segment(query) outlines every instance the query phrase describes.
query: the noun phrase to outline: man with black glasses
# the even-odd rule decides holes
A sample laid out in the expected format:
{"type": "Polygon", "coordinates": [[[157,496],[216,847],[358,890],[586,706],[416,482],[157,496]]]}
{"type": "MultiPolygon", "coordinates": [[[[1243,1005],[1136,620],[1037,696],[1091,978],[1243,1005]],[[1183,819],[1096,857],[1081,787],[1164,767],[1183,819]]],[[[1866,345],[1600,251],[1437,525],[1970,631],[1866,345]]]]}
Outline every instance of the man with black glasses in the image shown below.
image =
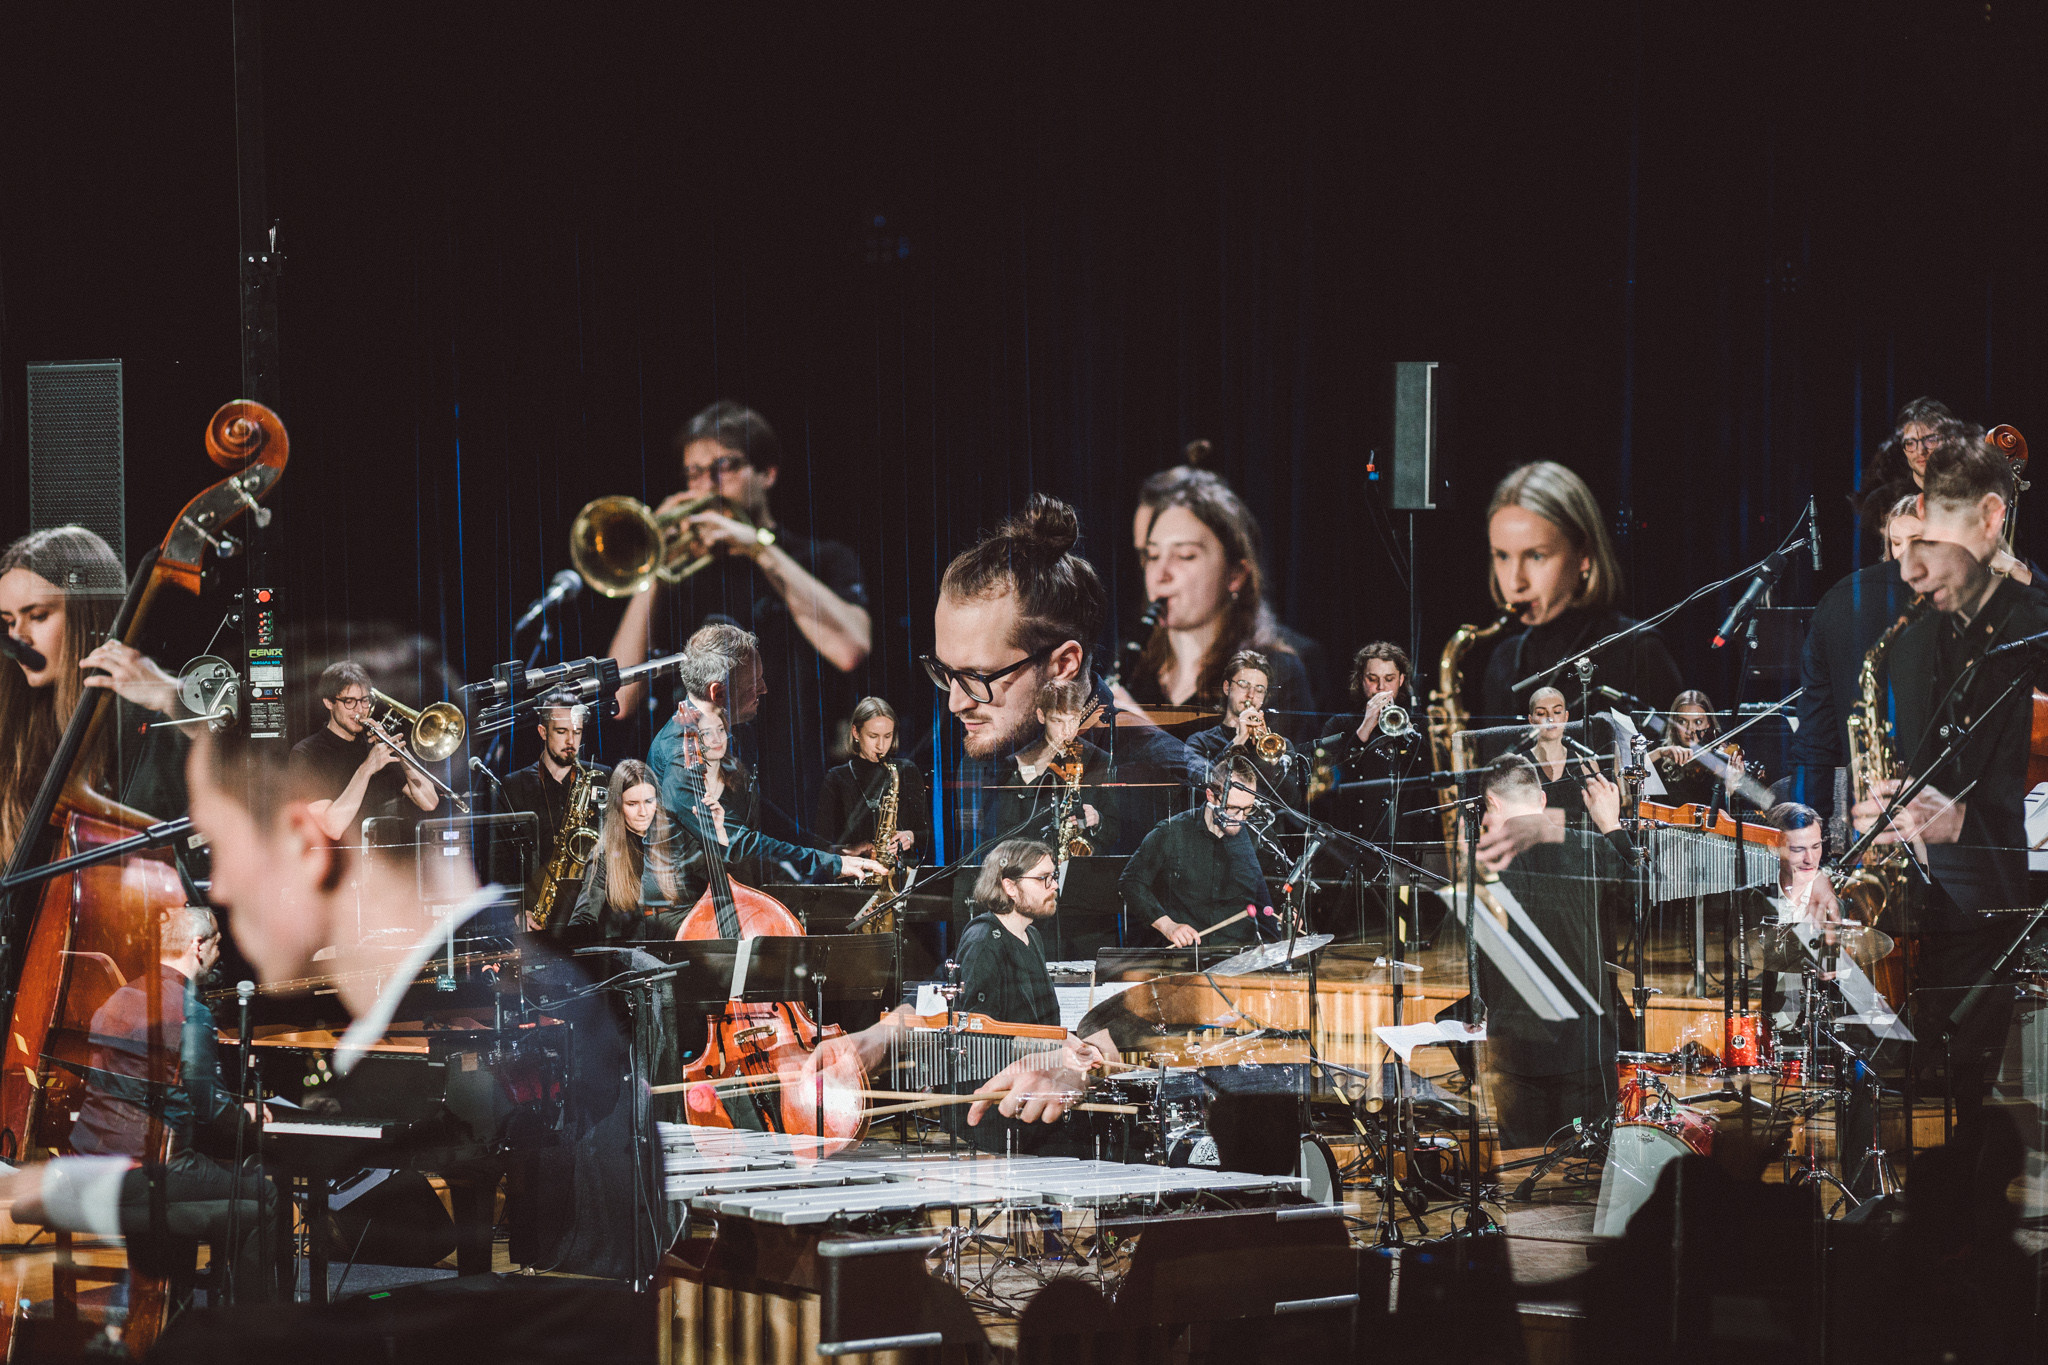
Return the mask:
{"type": "MultiPolygon", "coordinates": [[[[765,830],[786,838],[799,833],[801,816],[815,810],[826,767],[826,718],[846,715],[854,698],[847,676],[865,661],[871,649],[871,624],[858,556],[843,543],[800,535],[777,522],[770,496],[782,473],[779,439],[762,415],[736,402],[721,401],[695,415],[674,437],[685,488],[660,504],[663,512],[704,494],[721,498],[689,518],[688,531],[712,558],[710,565],[678,585],[662,584],[631,599],[609,649],[622,668],[673,650],[714,617],[728,621],[758,638],[763,686],[758,716],[746,727],[735,720],[735,752],[757,775],[765,830]]],[[[619,689],[619,713],[629,716],[644,696],[637,680],[619,689]]]]}
{"type": "Polygon", "coordinates": [[[373,699],[369,673],[361,663],[343,659],[327,667],[319,677],[318,692],[328,720],[323,727],[294,746],[290,758],[292,780],[304,791],[328,793],[325,799],[311,801],[308,810],[324,834],[335,843],[361,843],[361,821],[395,813],[401,792],[420,812],[432,812],[440,797],[424,773],[404,763],[392,747],[369,737],[368,728],[373,699]]]}
{"type": "Polygon", "coordinates": [[[1144,839],[1124,870],[1119,886],[1132,921],[1148,923],[1176,947],[1193,947],[1200,943],[1245,943],[1255,940],[1254,919],[1273,904],[1247,821],[1258,801],[1258,778],[1247,756],[1231,752],[1212,765],[1202,806],[1160,822],[1144,839]]]}

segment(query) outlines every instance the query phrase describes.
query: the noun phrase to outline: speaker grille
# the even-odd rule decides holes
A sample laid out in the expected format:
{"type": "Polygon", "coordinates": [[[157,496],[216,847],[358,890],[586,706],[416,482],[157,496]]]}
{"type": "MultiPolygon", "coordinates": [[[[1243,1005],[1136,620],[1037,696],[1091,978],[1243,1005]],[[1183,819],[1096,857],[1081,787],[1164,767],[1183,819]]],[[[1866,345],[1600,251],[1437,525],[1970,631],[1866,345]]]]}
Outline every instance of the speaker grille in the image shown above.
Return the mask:
{"type": "Polygon", "coordinates": [[[121,360],[35,364],[27,365],[27,427],[30,467],[30,514],[31,530],[76,523],[102,536],[125,566],[124,417],[121,360]]]}

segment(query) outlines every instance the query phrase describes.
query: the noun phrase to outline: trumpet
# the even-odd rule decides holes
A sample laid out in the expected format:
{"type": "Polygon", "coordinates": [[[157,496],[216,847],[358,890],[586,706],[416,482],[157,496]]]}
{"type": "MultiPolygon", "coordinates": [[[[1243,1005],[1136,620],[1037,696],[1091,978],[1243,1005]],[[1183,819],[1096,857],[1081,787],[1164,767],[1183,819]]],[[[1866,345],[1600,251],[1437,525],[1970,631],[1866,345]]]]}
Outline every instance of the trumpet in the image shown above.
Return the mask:
{"type": "Polygon", "coordinates": [[[393,750],[404,763],[425,777],[463,813],[470,809],[467,801],[425,766],[425,762],[440,762],[453,755],[462,743],[466,725],[460,709],[447,702],[435,702],[421,709],[411,708],[374,688],[370,691],[373,702],[385,708],[382,716],[370,715],[365,722],[367,733],[393,750]],[[403,744],[385,728],[396,715],[409,725],[403,744]]]}
{"type": "Polygon", "coordinates": [[[1252,710],[1242,719],[1248,732],[1248,742],[1260,756],[1270,762],[1279,759],[1286,749],[1287,743],[1285,737],[1267,727],[1262,713],[1252,710]],[[1252,717],[1258,718],[1254,724],[1252,717]]]}
{"type": "Polygon", "coordinates": [[[658,512],[630,496],[603,496],[585,505],[574,520],[570,534],[570,555],[577,572],[593,589],[610,598],[629,597],[645,591],[655,582],[678,583],[707,567],[715,556],[690,533],[689,518],[710,510],[747,525],[763,545],[774,543],[774,532],[753,525],[736,505],[714,493],[692,497],[668,511],[658,512]]]}
{"type": "Polygon", "coordinates": [[[1398,704],[1389,704],[1381,713],[1378,724],[1379,734],[1392,738],[1399,738],[1411,734],[1414,729],[1409,712],[1398,704]]]}

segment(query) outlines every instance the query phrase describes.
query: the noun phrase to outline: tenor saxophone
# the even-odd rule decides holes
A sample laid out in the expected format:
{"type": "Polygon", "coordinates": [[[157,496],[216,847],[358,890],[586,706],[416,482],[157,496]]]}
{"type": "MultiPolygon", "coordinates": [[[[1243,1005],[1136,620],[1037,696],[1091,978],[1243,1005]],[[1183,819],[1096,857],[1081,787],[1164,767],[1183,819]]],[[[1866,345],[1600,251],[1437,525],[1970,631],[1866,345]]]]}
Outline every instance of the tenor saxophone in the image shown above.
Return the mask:
{"type": "MultiPolygon", "coordinates": [[[[1898,760],[1893,748],[1893,733],[1880,680],[1896,637],[1929,607],[1925,598],[1917,595],[1865,655],[1858,673],[1858,697],[1846,721],[1848,770],[1853,803],[1870,798],[1878,781],[1900,777],[1898,760]]],[[[1858,867],[1837,886],[1837,895],[1852,905],[1864,923],[1877,924],[1880,913],[1902,904],[1907,882],[1904,847],[1894,844],[1870,846],[1858,867]]]]}
{"type": "Polygon", "coordinates": [[[1057,826],[1057,861],[1063,864],[1071,858],[1092,856],[1095,850],[1091,842],[1084,836],[1079,807],[1080,787],[1084,771],[1079,739],[1069,744],[1064,757],[1064,788],[1059,799],[1057,826]]]}
{"type": "MultiPolygon", "coordinates": [[[[1427,721],[1432,760],[1438,772],[1448,774],[1463,771],[1458,737],[1467,727],[1462,700],[1462,659],[1474,647],[1499,635],[1516,618],[1514,613],[1505,611],[1489,625],[1481,628],[1466,624],[1455,630],[1440,655],[1437,686],[1430,696],[1427,721]]],[[[1437,791],[1448,869],[1461,885],[1466,858],[1460,834],[1461,811],[1457,804],[1462,796],[1455,777],[1449,777],[1437,791]]],[[[1479,899],[1498,912],[1482,885],[1479,899]]],[[[1484,880],[1496,880],[1489,873],[1484,880]]]]}
{"type": "Polygon", "coordinates": [[[895,929],[895,912],[893,908],[871,918],[865,918],[873,908],[896,895],[895,874],[899,855],[894,842],[899,817],[900,771],[894,763],[885,758],[889,776],[888,786],[878,806],[874,834],[873,858],[885,868],[880,885],[856,916],[857,933],[890,933],[895,929]]]}
{"type": "Polygon", "coordinates": [[[599,843],[599,833],[592,823],[596,787],[594,767],[571,759],[575,764],[575,774],[563,823],[559,830],[554,853],[543,875],[541,886],[528,916],[534,930],[546,930],[554,915],[561,882],[582,876],[599,843]]]}

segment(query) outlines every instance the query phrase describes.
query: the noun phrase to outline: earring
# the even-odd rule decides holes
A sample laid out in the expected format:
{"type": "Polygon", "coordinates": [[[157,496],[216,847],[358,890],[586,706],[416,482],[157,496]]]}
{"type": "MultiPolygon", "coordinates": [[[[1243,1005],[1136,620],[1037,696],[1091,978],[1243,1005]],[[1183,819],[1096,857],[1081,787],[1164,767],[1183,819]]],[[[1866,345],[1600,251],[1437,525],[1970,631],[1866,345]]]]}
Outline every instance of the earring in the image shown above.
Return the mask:
{"type": "Polygon", "coordinates": [[[1230,594],[1230,600],[1234,602],[1239,600],[1240,595],[1238,590],[1232,590],[1230,594]]]}

